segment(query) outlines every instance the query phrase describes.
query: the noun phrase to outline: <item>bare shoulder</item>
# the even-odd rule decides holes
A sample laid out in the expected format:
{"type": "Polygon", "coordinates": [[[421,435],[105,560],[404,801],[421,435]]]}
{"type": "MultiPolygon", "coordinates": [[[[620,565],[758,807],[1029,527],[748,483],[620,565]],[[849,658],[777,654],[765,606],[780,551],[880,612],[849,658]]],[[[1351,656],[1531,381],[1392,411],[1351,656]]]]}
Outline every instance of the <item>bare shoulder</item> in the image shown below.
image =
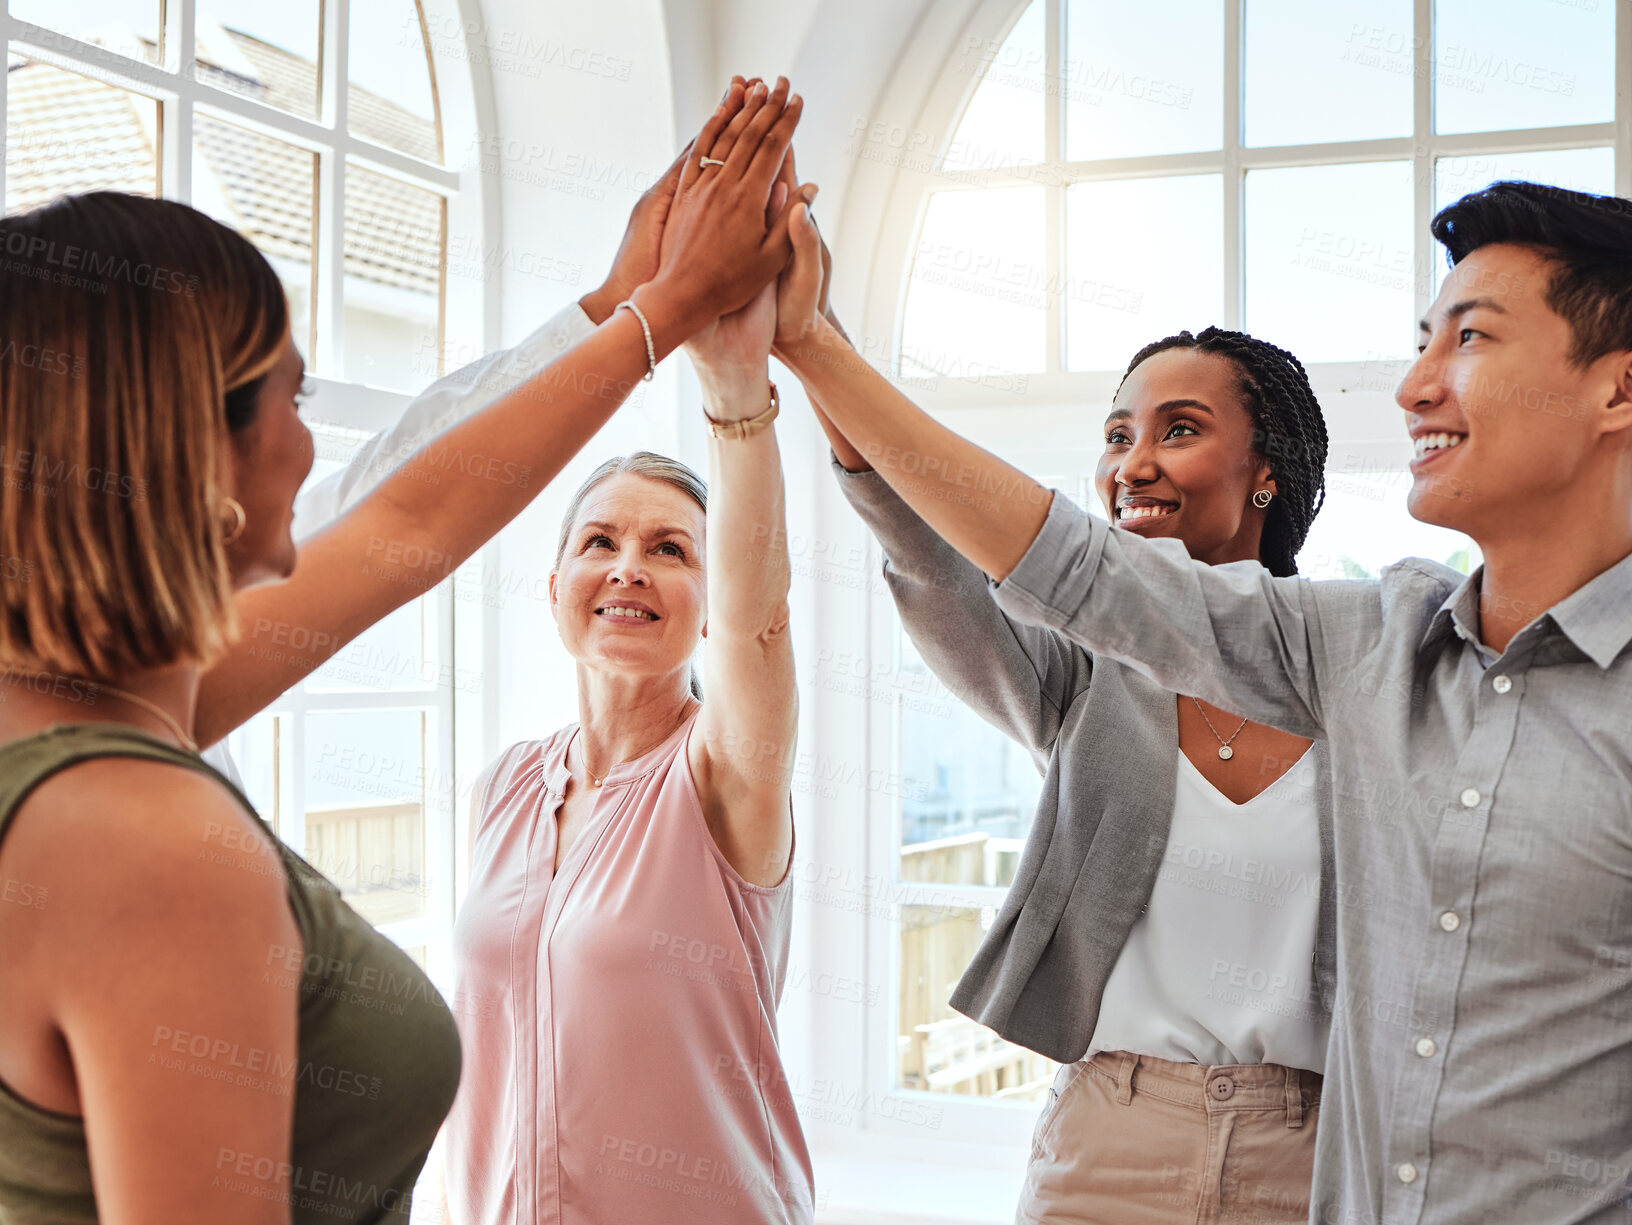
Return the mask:
{"type": "Polygon", "coordinates": [[[202,951],[215,940],[230,944],[252,930],[289,935],[293,928],[282,860],[273,839],[223,784],[200,772],[166,763],[134,758],[99,758],[67,769],[43,782],[21,805],[3,846],[8,874],[32,881],[44,889],[52,920],[44,935],[80,964],[118,956],[133,943],[151,940],[202,951]]]}

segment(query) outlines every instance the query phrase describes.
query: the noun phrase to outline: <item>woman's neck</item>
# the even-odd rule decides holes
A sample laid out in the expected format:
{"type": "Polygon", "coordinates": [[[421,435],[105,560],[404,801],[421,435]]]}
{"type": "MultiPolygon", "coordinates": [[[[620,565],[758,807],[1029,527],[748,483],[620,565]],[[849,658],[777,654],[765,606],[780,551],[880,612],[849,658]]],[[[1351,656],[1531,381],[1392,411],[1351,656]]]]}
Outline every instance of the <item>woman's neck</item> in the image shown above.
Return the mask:
{"type": "Polygon", "coordinates": [[[186,664],[148,670],[107,681],[99,682],[44,670],[0,665],[0,740],[10,740],[33,734],[57,723],[118,723],[137,727],[169,742],[176,739],[175,731],[143,702],[163,710],[187,738],[192,738],[200,673],[194,664],[186,664]]]}
{"type": "Polygon", "coordinates": [[[616,765],[637,758],[668,739],[694,708],[687,671],[661,677],[634,677],[605,673],[579,666],[579,733],[575,767],[594,777],[602,777],[616,765]]]}

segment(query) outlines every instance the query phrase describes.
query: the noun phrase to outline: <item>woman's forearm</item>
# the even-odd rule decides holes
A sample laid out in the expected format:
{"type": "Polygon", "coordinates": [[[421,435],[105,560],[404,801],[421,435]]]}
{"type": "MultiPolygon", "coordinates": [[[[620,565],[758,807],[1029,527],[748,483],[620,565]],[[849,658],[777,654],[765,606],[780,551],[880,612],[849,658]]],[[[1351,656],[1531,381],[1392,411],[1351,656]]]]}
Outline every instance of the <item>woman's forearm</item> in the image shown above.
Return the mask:
{"type": "Polygon", "coordinates": [[[846,472],[857,473],[872,470],[872,466],[837,426],[821,404],[819,391],[809,383],[801,381],[806,395],[818,422],[829,443],[835,457],[846,472]]]}
{"type": "MultiPolygon", "coordinates": [[[[711,485],[708,519],[708,586],[710,634],[718,641],[737,638],[758,639],[785,628],[791,578],[786,544],[784,484],[775,427],[771,424],[745,439],[709,438],[711,485]]],[[[745,420],[763,412],[769,405],[769,382],[760,377],[727,389],[705,386],[704,408],[717,421],[745,420]]]]}
{"type": "Polygon", "coordinates": [[[1005,578],[1024,555],[1045,521],[1052,493],[1009,464],[936,421],[897,390],[853,350],[838,331],[824,319],[809,339],[785,348],[784,360],[794,369],[824,418],[831,442],[836,434],[851,447],[850,457],[835,451],[844,467],[860,471],[850,460],[875,468],[897,493],[941,536],[993,578],[1005,578]]]}

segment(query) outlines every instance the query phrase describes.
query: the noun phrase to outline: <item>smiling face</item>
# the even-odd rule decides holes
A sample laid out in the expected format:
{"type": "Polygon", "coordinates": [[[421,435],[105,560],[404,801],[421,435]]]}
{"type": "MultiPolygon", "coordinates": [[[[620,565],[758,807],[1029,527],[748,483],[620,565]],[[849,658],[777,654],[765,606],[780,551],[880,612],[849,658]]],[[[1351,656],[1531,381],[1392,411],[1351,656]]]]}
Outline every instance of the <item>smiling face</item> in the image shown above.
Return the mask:
{"type": "Polygon", "coordinates": [[[1268,461],[1255,451],[1253,417],[1243,401],[1240,371],[1229,358],[1192,349],[1176,348],[1155,353],[1127,374],[1105,425],[1105,450],[1097,468],[1096,487],[1115,527],[1143,535],[1181,538],[1193,558],[1213,563],[1257,558],[1266,512],[1250,502],[1255,491],[1275,488],[1268,461]]]}
{"type": "Polygon", "coordinates": [[[305,375],[304,362],[287,333],[277,361],[265,376],[258,393],[253,421],[231,436],[234,496],[245,510],[245,527],[227,549],[234,588],[287,578],[295,567],[296,549],[292,535],[293,503],[313,464],[314,448],[310,432],[299,416],[298,407],[305,375]]]}
{"type": "Polygon", "coordinates": [[[686,669],[706,625],[706,577],[703,555],[706,515],[692,498],[667,482],[619,472],[601,482],[586,495],[574,519],[561,560],[550,579],[551,606],[567,651],[581,663],[633,675],[660,676],[686,669]]]}
{"type": "Polygon", "coordinates": [[[1547,525],[1563,492],[1581,489],[1581,477],[1598,451],[1602,409],[1616,397],[1617,354],[1577,367],[1569,363],[1574,331],[1545,301],[1553,265],[1533,248],[1503,243],[1477,248],[1450,270],[1436,301],[1421,325],[1417,358],[1395,394],[1414,444],[1409,510],[1416,519],[1462,531],[1482,543],[1547,525]]]}

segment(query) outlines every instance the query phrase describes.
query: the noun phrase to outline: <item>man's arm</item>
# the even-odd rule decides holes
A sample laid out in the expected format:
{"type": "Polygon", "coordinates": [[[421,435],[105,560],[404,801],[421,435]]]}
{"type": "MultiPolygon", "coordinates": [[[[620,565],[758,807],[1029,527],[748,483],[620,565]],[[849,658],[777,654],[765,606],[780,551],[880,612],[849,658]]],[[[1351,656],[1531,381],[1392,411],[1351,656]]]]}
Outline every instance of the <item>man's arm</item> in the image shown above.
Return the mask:
{"type": "Polygon", "coordinates": [[[1126,663],[1169,690],[1194,696],[1246,717],[1311,739],[1325,736],[1322,691],[1352,680],[1344,674],[1369,648],[1381,623],[1380,584],[1374,581],[1312,581],[1273,575],[1253,561],[1214,566],[1192,560],[1179,540],[1146,540],[1083,511],[1056,492],[1041,530],[995,591],[997,602],[1015,618],[1055,629],[1096,653],[1126,663]]]}

